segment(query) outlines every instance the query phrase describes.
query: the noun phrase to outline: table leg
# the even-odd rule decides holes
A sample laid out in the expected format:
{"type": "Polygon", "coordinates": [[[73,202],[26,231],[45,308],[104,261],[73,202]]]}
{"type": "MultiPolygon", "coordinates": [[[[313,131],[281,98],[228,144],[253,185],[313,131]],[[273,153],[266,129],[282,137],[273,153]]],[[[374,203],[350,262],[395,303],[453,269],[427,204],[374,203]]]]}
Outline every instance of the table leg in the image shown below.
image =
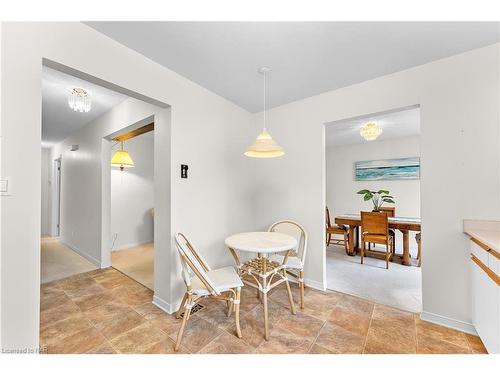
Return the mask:
{"type": "Polygon", "coordinates": [[[409,246],[409,231],[407,230],[399,230],[402,232],[403,238],[403,255],[402,264],[405,265],[409,266],[410,265],[409,246]]]}
{"type": "Polygon", "coordinates": [[[265,340],[268,341],[269,340],[268,325],[268,311],[267,290],[267,275],[266,277],[267,269],[267,258],[264,254],[262,261],[263,259],[262,272],[262,286],[264,290],[262,292],[262,298],[264,313],[264,320],[265,336],[265,340]]]}
{"type": "Polygon", "coordinates": [[[348,231],[348,250],[347,255],[352,256],[354,256],[355,252],[355,248],[354,239],[356,237],[355,234],[355,227],[353,226],[349,226],[348,231]]]}

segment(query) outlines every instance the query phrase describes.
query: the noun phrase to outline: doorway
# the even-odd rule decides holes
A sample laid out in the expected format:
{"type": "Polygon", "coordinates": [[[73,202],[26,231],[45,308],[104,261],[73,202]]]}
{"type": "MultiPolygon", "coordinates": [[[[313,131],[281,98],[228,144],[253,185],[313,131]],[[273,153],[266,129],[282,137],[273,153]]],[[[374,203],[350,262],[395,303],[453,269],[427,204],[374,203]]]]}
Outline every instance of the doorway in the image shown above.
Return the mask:
{"type": "Polygon", "coordinates": [[[420,107],[412,106],[333,122],[325,124],[326,195],[327,215],[327,227],[326,266],[327,288],[371,300],[375,302],[413,312],[422,312],[422,294],[420,261],[422,255],[419,249],[420,225],[420,107]],[[373,195],[380,191],[382,196],[390,196],[380,209],[389,215],[389,233],[394,249],[389,255],[388,270],[385,259],[387,254],[385,245],[369,243],[365,247],[374,250],[361,261],[361,212],[373,211],[373,195]],[[368,194],[359,193],[364,190],[373,192],[368,194]],[[361,128],[372,128],[366,133],[361,128]]]}

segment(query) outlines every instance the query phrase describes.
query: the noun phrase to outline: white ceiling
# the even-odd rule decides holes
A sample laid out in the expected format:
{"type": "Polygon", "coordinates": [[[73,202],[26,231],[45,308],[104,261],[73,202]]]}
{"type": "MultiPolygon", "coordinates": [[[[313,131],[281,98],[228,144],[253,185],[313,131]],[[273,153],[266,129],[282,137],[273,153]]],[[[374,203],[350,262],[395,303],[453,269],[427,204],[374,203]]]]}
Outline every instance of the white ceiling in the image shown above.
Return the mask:
{"type": "Polygon", "coordinates": [[[42,145],[48,147],[63,140],[73,133],[100,116],[127,98],[126,96],[102,87],[44,66],[42,72],[42,145]],[[74,87],[81,87],[91,92],[92,100],[92,106],[90,111],[86,113],[76,112],[69,108],[67,101],[69,90],[74,87]]]}
{"type": "Polygon", "coordinates": [[[399,138],[420,135],[420,108],[411,108],[406,110],[363,117],[330,123],[326,125],[325,136],[325,141],[326,147],[330,147],[340,145],[359,144],[368,142],[361,137],[359,133],[361,127],[368,122],[374,122],[381,126],[383,130],[382,134],[374,141],[370,142],[377,142],[395,138],[399,138]]]}
{"type": "Polygon", "coordinates": [[[493,43],[498,42],[498,23],[494,22],[280,22],[86,22],[89,26],[252,112],[262,111],[262,78],[255,72],[259,66],[268,66],[272,68],[269,79],[269,106],[273,107],[331,90],[402,70],[493,43]]]}

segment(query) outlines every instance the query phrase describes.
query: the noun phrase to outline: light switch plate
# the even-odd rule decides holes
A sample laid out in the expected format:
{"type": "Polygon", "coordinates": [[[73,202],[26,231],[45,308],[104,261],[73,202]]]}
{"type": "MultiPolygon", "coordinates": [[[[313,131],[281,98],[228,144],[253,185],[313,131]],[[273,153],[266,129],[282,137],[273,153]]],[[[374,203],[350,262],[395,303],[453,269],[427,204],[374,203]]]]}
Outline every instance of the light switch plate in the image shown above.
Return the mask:
{"type": "Polygon", "coordinates": [[[0,177],[0,195],[5,196],[12,195],[12,186],[10,177],[0,177]]]}

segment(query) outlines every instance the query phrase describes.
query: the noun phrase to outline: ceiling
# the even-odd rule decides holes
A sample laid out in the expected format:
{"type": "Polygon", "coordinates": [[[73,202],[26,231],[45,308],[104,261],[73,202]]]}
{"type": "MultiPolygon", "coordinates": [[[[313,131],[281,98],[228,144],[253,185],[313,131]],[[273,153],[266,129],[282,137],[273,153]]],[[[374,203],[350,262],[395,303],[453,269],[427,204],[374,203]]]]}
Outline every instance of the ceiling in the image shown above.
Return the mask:
{"type": "Polygon", "coordinates": [[[63,140],[73,133],[91,122],[127,98],[128,97],[113,91],[47,67],[43,65],[42,76],[42,146],[49,147],[63,140]],[[92,106],[90,111],[86,113],[74,112],[67,104],[69,90],[74,87],[80,87],[90,91],[92,99],[92,106]]]}
{"type": "Polygon", "coordinates": [[[402,70],[497,42],[499,29],[497,22],[85,22],[89,26],[170,69],[252,112],[262,111],[262,77],[256,72],[258,67],[267,65],[273,69],[269,76],[269,92],[268,107],[274,107],[310,96],[402,70]]]}
{"type": "Polygon", "coordinates": [[[359,133],[361,127],[368,122],[374,122],[381,126],[383,130],[382,134],[374,141],[370,142],[377,142],[395,138],[399,138],[420,135],[420,108],[411,108],[406,110],[363,117],[341,121],[334,122],[326,124],[325,139],[326,147],[353,144],[360,144],[368,142],[361,137],[359,133]]]}

